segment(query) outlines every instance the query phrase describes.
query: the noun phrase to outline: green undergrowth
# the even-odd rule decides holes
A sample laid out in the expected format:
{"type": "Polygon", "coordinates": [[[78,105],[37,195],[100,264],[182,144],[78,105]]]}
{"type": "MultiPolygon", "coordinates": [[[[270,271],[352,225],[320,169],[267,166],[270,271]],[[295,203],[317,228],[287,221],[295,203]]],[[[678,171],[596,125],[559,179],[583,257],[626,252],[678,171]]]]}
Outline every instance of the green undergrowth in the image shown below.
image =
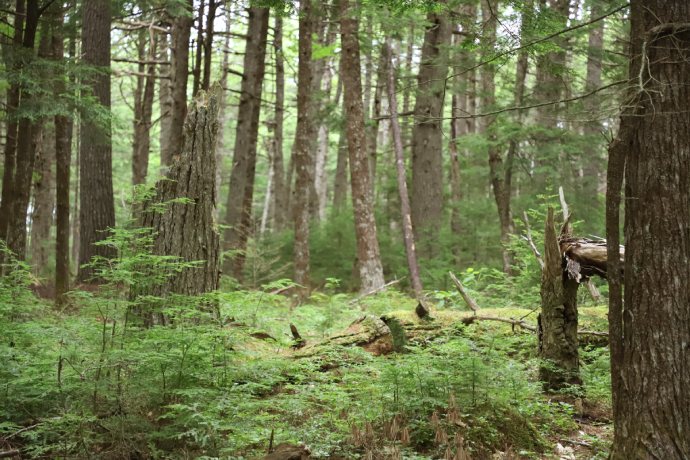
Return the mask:
{"type": "MultiPolygon", "coordinates": [[[[414,301],[395,290],[358,300],[354,295],[318,293],[301,306],[288,297],[272,293],[274,285],[264,291],[220,293],[220,317],[213,320],[180,320],[170,327],[143,328],[131,319],[131,305],[119,296],[75,293],[71,308],[60,313],[17,288],[3,296],[0,378],[0,438],[5,446],[20,448],[27,457],[86,458],[254,458],[266,451],[272,433],[275,442],[303,443],[311,449],[313,458],[366,458],[441,458],[448,452],[463,449],[474,458],[488,458],[495,452],[511,452],[522,458],[539,458],[553,452],[553,441],[575,430],[576,405],[563,399],[543,396],[538,380],[535,337],[500,322],[478,322],[465,326],[461,320],[471,314],[456,302],[437,303],[431,321],[420,321],[413,315],[414,301]],[[301,357],[291,349],[290,322],[298,327],[307,343],[317,343],[345,328],[364,314],[394,318],[406,337],[403,352],[378,357],[356,346],[323,345],[318,354],[301,357]]],[[[608,405],[607,354],[604,347],[583,349],[584,392],[596,405],[608,405]]],[[[601,307],[582,308],[581,327],[601,330],[606,311],[601,307]]],[[[481,314],[534,321],[535,311],[515,308],[491,308],[481,314]]]]}

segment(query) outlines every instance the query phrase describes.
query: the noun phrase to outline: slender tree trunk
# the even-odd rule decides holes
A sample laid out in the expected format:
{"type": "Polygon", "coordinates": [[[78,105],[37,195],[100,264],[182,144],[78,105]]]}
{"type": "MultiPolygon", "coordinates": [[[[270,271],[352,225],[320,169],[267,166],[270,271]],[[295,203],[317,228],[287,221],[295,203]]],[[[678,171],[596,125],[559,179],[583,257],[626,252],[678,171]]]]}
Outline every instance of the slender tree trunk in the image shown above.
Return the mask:
{"type": "MultiPolygon", "coordinates": [[[[182,137],[184,120],[186,115],[188,70],[189,58],[189,43],[193,18],[184,14],[174,18],[172,30],[171,101],[170,137],[166,145],[168,150],[162,151],[163,166],[170,167],[182,148],[182,137]]],[[[193,7],[193,1],[189,0],[184,6],[191,14],[193,7]]]]}
{"type": "Polygon", "coordinates": [[[140,75],[137,79],[137,87],[135,91],[135,104],[134,135],[132,165],[132,179],[133,185],[145,184],[148,171],[150,144],[150,133],[152,125],[152,114],[155,85],[155,60],[157,44],[157,34],[152,37],[143,32],[140,37],[139,50],[139,58],[142,62],[146,60],[150,61],[149,65],[139,64],[140,75]]]}
{"type": "MultiPolygon", "coordinates": [[[[445,93],[445,79],[448,68],[447,49],[451,36],[451,29],[447,11],[429,13],[428,20],[430,24],[425,33],[418,79],[418,87],[414,110],[415,118],[412,137],[412,181],[411,208],[413,225],[420,255],[424,257],[434,257],[437,253],[440,228],[443,217],[443,170],[442,147],[443,142],[442,129],[443,106],[445,93]]],[[[446,0],[439,2],[444,7],[448,6],[446,0]]]]}
{"type": "Polygon", "coordinates": [[[686,83],[690,70],[690,3],[684,0],[633,0],[630,7],[631,45],[629,74],[632,82],[626,97],[628,101],[622,114],[619,134],[609,149],[609,181],[607,191],[607,234],[611,288],[609,326],[610,336],[614,423],[614,442],[610,458],[617,460],[641,458],[675,460],[690,458],[690,360],[690,288],[690,182],[687,177],[690,165],[690,88],[686,83]],[[620,279],[612,252],[617,249],[620,193],[624,175],[625,181],[625,303],[621,302],[620,279]]]}
{"type": "MultiPolygon", "coordinates": [[[[36,153],[36,161],[33,188],[33,202],[31,218],[31,262],[34,273],[40,276],[48,266],[50,238],[50,232],[53,222],[53,213],[55,202],[55,180],[53,169],[55,162],[55,133],[53,124],[44,123],[39,146],[36,153]]],[[[46,47],[50,47],[50,34],[45,34],[47,43],[46,47]]]]}
{"type": "Polygon", "coordinates": [[[204,42],[204,20],[205,0],[200,0],[198,5],[197,30],[197,36],[195,42],[196,47],[194,56],[195,60],[193,71],[193,88],[192,95],[195,96],[201,88],[204,42]]]}
{"type": "Polygon", "coordinates": [[[171,160],[165,156],[171,154],[172,120],[173,103],[172,98],[172,63],[170,59],[170,41],[167,34],[161,34],[160,38],[158,60],[164,62],[159,65],[159,79],[158,83],[159,89],[160,128],[159,133],[160,157],[160,164],[162,168],[169,164],[171,160]]]}
{"type": "MultiPolygon", "coordinates": [[[[116,255],[114,248],[95,244],[109,236],[109,229],[115,227],[115,216],[112,177],[112,144],[110,119],[105,120],[95,120],[82,117],[80,152],[80,235],[78,280],[84,282],[92,280],[96,274],[93,267],[87,266],[94,257],[112,258],[116,255]]],[[[84,3],[82,33],[82,59],[85,64],[97,67],[107,71],[110,67],[110,44],[111,2],[107,0],[95,0],[84,3]]],[[[88,79],[88,84],[93,94],[103,109],[109,112],[111,107],[110,78],[109,72],[94,74],[88,79]]]]}
{"type": "Polygon", "coordinates": [[[293,155],[296,178],[292,201],[294,212],[294,281],[302,287],[298,291],[299,296],[305,298],[309,291],[310,253],[309,244],[310,231],[309,226],[310,209],[309,205],[310,189],[313,182],[312,172],[313,168],[313,160],[311,148],[311,140],[315,134],[315,122],[312,118],[314,112],[312,108],[313,102],[312,34],[315,29],[312,0],[301,0],[300,5],[299,32],[299,41],[298,45],[299,53],[297,101],[297,125],[293,155]]]}
{"type": "Polygon", "coordinates": [[[279,231],[284,230],[288,215],[288,191],[286,185],[283,151],[284,103],[285,97],[285,80],[284,59],[282,38],[283,32],[283,17],[276,13],[275,17],[274,32],[275,72],[276,72],[275,95],[274,129],[272,143],[274,182],[274,230],[279,231]]]}
{"type": "MultiPolygon", "coordinates": [[[[220,95],[219,108],[219,128],[217,136],[216,159],[216,189],[220,194],[224,173],[224,166],[226,154],[226,148],[225,127],[228,122],[227,109],[227,99],[225,93],[227,91],[229,70],[230,39],[231,25],[233,20],[231,11],[228,7],[226,11],[226,27],[224,41],[220,84],[222,91],[220,95]]],[[[219,206],[215,210],[217,220],[219,220],[219,206]]]]}
{"type": "Polygon", "coordinates": [[[378,146],[378,136],[380,128],[380,121],[382,97],[384,93],[385,83],[387,76],[387,63],[383,49],[381,49],[379,63],[377,70],[376,81],[376,85],[373,91],[373,105],[372,112],[367,129],[367,143],[369,155],[370,172],[373,196],[376,197],[377,168],[378,158],[377,154],[378,146]]]}
{"type": "MultiPolygon", "coordinates": [[[[504,160],[501,154],[500,147],[497,143],[496,122],[496,116],[488,116],[483,118],[483,124],[482,128],[488,141],[488,154],[491,184],[498,212],[502,248],[503,270],[507,274],[511,273],[512,257],[507,247],[512,231],[512,219],[510,206],[511,196],[511,185],[512,167],[510,159],[504,160]]],[[[483,111],[490,111],[495,104],[495,65],[489,63],[481,67],[482,105],[483,111]]],[[[482,10],[482,17],[484,24],[484,37],[487,43],[493,44],[496,39],[497,18],[494,13],[498,12],[496,0],[482,0],[481,4],[482,10]]],[[[487,47],[481,60],[486,60],[493,55],[492,48],[487,47]]]]}
{"type": "Polygon", "coordinates": [[[389,102],[389,113],[396,160],[397,181],[401,207],[401,217],[403,229],[403,235],[409,271],[413,289],[417,300],[421,298],[423,289],[420,277],[415,245],[406,175],[401,129],[398,120],[395,84],[395,71],[389,39],[386,48],[386,55],[388,75],[387,80],[387,94],[389,102]]]}
{"type": "Polygon", "coordinates": [[[350,0],[340,0],[341,55],[341,75],[343,86],[349,157],[353,208],[357,246],[358,266],[362,292],[369,292],[384,286],[384,280],[377,234],[367,151],[362,96],[360,51],[358,34],[359,22],[353,15],[353,10],[350,0]]]}
{"type": "MultiPolygon", "coordinates": [[[[69,247],[70,225],[70,177],[72,138],[72,118],[64,114],[54,116],[55,136],[56,182],[56,225],[55,268],[56,305],[61,306],[64,300],[64,294],[69,290],[70,272],[70,256],[69,247]]],[[[52,50],[53,58],[59,66],[57,72],[64,66],[64,38],[62,34],[64,17],[60,4],[55,3],[55,7],[59,12],[55,18],[57,26],[53,29],[52,40],[52,50]]],[[[65,92],[65,85],[63,81],[57,80],[53,90],[56,99],[65,92]]]]}
{"type": "Polygon", "coordinates": [[[224,236],[224,249],[233,251],[233,254],[225,259],[223,264],[224,272],[230,273],[237,279],[241,281],[245,258],[244,253],[249,232],[251,231],[251,223],[253,195],[262,89],[264,75],[269,13],[269,9],[251,7],[249,11],[248,39],[244,59],[244,72],[242,80],[240,105],[238,111],[239,115],[236,127],[235,144],[232,170],[229,183],[229,190],[224,223],[227,227],[224,236]]]}
{"type": "Polygon", "coordinates": [[[337,161],[333,192],[333,208],[336,213],[340,212],[344,207],[347,195],[348,154],[347,139],[343,129],[340,134],[338,145],[337,161]]]}
{"type": "Polygon", "coordinates": [[[204,43],[204,55],[203,76],[201,86],[202,89],[207,91],[209,89],[211,82],[211,70],[213,51],[214,25],[218,5],[215,0],[209,0],[206,27],[206,33],[204,43]]]}

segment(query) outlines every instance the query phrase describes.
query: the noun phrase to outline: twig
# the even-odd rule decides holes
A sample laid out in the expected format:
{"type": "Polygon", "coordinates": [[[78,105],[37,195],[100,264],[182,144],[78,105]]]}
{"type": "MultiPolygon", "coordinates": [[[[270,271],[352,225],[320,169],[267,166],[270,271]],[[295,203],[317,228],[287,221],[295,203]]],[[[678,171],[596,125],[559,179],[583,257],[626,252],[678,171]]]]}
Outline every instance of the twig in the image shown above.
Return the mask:
{"type": "Polygon", "coordinates": [[[17,449],[12,449],[12,450],[1,452],[0,453],[0,458],[7,458],[20,455],[20,451],[17,449]]]}
{"type": "Polygon", "coordinates": [[[465,291],[464,287],[460,281],[453,273],[449,271],[449,275],[455,286],[463,298],[468,307],[473,311],[475,316],[480,308],[476,301],[465,291]]]}
{"type": "Polygon", "coordinates": [[[348,305],[353,305],[359,302],[364,298],[382,291],[389,287],[398,283],[405,278],[399,278],[401,279],[396,279],[385,284],[372,290],[362,294],[348,303],[348,305]]]}
{"type": "Polygon", "coordinates": [[[526,211],[523,211],[523,221],[525,225],[526,231],[526,235],[523,237],[528,243],[540,266],[541,270],[543,271],[545,264],[542,256],[535,244],[532,237],[531,230],[528,218],[526,211]]]}

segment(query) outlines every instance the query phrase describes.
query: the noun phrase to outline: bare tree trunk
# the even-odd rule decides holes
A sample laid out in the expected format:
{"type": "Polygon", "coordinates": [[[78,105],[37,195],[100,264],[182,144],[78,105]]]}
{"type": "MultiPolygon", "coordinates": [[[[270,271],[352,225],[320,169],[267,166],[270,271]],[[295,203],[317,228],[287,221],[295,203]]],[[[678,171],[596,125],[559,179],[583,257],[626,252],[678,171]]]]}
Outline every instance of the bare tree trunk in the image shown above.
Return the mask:
{"type": "MultiPolygon", "coordinates": [[[[512,258],[507,246],[512,232],[512,218],[510,206],[511,192],[512,165],[509,157],[505,162],[496,141],[496,116],[488,116],[483,118],[483,124],[482,128],[488,141],[488,154],[491,184],[498,212],[502,248],[503,266],[503,271],[508,274],[511,272],[512,258]]],[[[495,65],[488,63],[481,67],[482,99],[482,108],[485,112],[490,110],[495,104],[495,65]]],[[[484,24],[484,39],[489,43],[494,43],[496,39],[497,11],[497,0],[482,0],[481,4],[482,10],[482,17],[484,24]]],[[[493,53],[487,50],[481,58],[486,61],[493,53]]]]}
{"type": "MultiPolygon", "coordinates": [[[[219,108],[219,129],[217,134],[216,161],[216,189],[220,194],[224,173],[224,167],[226,152],[225,127],[228,121],[227,112],[227,99],[225,93],[227,91],[229,70],[230,38],[232,20],[233,20],[230,8],[227,8],[225,17],[226,27],[224,40],[220,84],[222,91],[220,95],[219,108]]],[[[219,219],[219,207],[215,207],[216,219],[219,219]]]]}
{"type": "Polygon", "coordinates": [[[170,136],[168,142],[166,142],[167,150],[162,151],[162,164],[167,167],[172,165],[175,155],[178,155],[182,147],[182,136],[187,107],[187,90],[189,55],[189,44],[192,22],[191,12],[193,8],[193,0],[189,0],[183,6],[191,15],[182,14],[174,19],[172,28],[171,89],[171,103],[170,136]]]}
{"type": "Polygon", "coordinates": [[[251,221],[254,183],[262,89],[264,74],[269,12],[268,8],[251,7],[249,11],[248,39],[244,59],[244,74],[242,80],[240,105],[238,110],[239,116],[237,120],[232,172],[230,177],[228,197],[224,222],[226,226],[223,245],[225,249],[235,252],[223,261],[224,272],[231,273],[237,279],[241,281],[245,258],[244,254],[251,221]]]}
{"type": "MultiPolygon", "coordinates": [[[[92,280],[96,274],[93,267],[87,266],[95,256],[110,259],[116,255],[114,248],[95,244],[109,236],[109,229],[115,227],[115,216],[112,177],[112,144],[110,120],[105,122],[82,118],[80,150],[80,235],[78,280],[84,282],[92,280]]],[[[110,42],[111,2],[107,0],[95,0],[84,3],[84,16],[82,28],[82,59],[85,64],[110,69],[110,42]]],[[[111,106],[110,81],[110,73],[99,73],[90,78],[89,85],[98,102],[108,112],[111,106]]]]}
{"type": "Polygon", "coordinates": [[[312,107],[313,103],[312,34],[315,29],[314,24],[314,14],[311,0],[300,1],[298,83],[297,106],[298,115],[294,149],[293,154],[296,179],[292,200],[294,212],[294,281],[302,287],[297,292],[303,299],[308,294],[309,288],[310,255],[309,244],[310,231],[309,226],[310,209],[309,204],[310,189],[313,182],[312,172],[313,162],[311,147],[311,139],[315,133],[315,123],[312,118],[313,112],[312,107]]]}
{"type": "Polygon", "coordinates": [[[397,181],[401,207],[401,217],[403,229],[403,235],[409,272],[413,289],[417,299],[421,299],[423,288],[419,273],[419,269],[416,252],[407,184],[401,130],[398,120],[395,84],[395,70],[393,62],[392,51],[389,39],[386,45],[386,57],[388,69],[387,90],[389,105],[390,120],[395,153],[396,161],[397,181]]]}
{"type": "Polygon", "coordinates": [[[373,107],[367,131],[367,144],[369,155],[370,172],[373,196],[376,197],[377,168],[378,158],[378,137],[380,126],[381,104],[385,86],[385,82],[387,77],[387,63],[383,49],[381,49],[379,63],[377,70],[376,81],[376,85],[373,92],[373,107]]]}
{"type": "Polygon", "coordinates": [[[643,458],[677,460],[690,458],[690,390],[687,384],[690,379],[690,327],[690,186],[687,173],[690,167],[690,89],[686,83],[690,70],[690,3],[683,0],[634,1],[630,6],[631,42],[629,75],[634,84],[629,87],[617,137],[610,147],[607,196],[607,230],[610,295],[609,321],[614,423],[614,442],[610,457],[615,460],[643,458]],[[618,245],[620,192],[625,177],[625,287],[623,304],[617,267],[619,263],[613,256],[618,245]]]}
{"type": "MultiPolygon", "coordinates": [[[[152,253],[160,255],[173,256],[184,262],[202,262],[197,266],[184,268],[174,272],[164,281],[139,288],[135,295],[151,295],[164,298],[170,294],[195,295],[212,291],[218,288],[220,272],[220,239],[213,216],[216,203],[215,174],[215,151],[218,122],[219,91],[209,94],[201,93],[191,106],[185,122],[183,135],[184,145],[179,157],[170,169],[167,178],[156,183],[156,195],[148,205],[168,204],[164,210],[149,208],[143,212],[140,221],[141,226],[153,229],[154,238],[152,253]],[[184,202],[170,202],[184,197],[184,202]]],[[[146,321],[150,324],[164,324],[168,321],[161,312],[151,312],[146,321]]]]}
{"type": "MultiPolygon", "coordinates": [[[[69,246],[70,224],[70,176],[72,140],[72,117],[57,114],[54,118],[55,134],[56,180],[56,234],[55,257],[55,277],[56,305],[61,306],[64,300],[64,294],[69,290],[70,272],[70,257],[69,246]]],[[[60,67],[64,67],[64,38],[62,34],[64,14],[57,2],[54,7],[60,12],[55,15],[56,28],[54,27],[52,37],[52,54],[54,59],[60,67]]],[[[58,79],[55,84],[53,91],[56,98],[65,93],[65,83],[58,79]]]]}
{"type": "Polygon", "coordinates": [[[350,0],[340,0],[341,57],[341,75],[343,86],[350,169],[351,185],[357,247],[357,259],[362,292],[368,292],[384,286],[384,280],[378,241],[367,150],[362,96],[360,51],[358,35],[359,22],[353,15],[353,10],[350,0]]]}
{"type": "Polygon", "coordinates": [[[347,197],[348,152],[346,135],[343,129],[339,136],[337,159],[336,170],[333,193],[333,208],[336,213],[342,211],[347,197]]]}
{"type": "Polygon", "coordinates": [[[274,28],[274,44],[276,81],[275,86],[275,107],[272,145],[274,182],[274,197],[273,212],[274,230],[279,231],[284,231],[288,215],[288,198],[289,194],[286,185],[283,151],[284,103],[285,97],[285,77],[282,35],[283,35],[283,17],[276,13],[274,28]]]}
{"type": "MultiPolygon", "coordinates": [[[[435,257],[438,247],[438,240],[441,223],[443,219],[443,190],[442,127],[443,105],[445,93],[445,79],[448,68],[447,49],[451,36],[451,28],[446,11],[429,13],[428,21],[432,24],[426,29],[418,78],[418,87],[414,110],[415,116],[412,138],[412,181],[411,208],[413,225],[420,255],[427,257],[435,257]]],[[[447,1],[439,1],[443,8],[447,7],[447,1]]]]}
{"type": "MultiPolygon", "coordinates": [[[[40,144],[38,148],[34,175],[33,194],[33,202],[31,220],[31,262],[34,273],[40,276],[48,266],[50,238],[50,232],[53,221],[53,211],[55,203],[55,180],[53,169],[55,162],[55,132],[52,124],[44,124],[40,144]]],[[[50,34],[46,34],[47,47],[50,43],[50,34]]]]}
{"type": "Polygon", "coordinates": [[[139,38],[139,58],[141,62],[149,60],[148,69],[144,77],[146,67],[143,63],[139,63],[139,71],[141,75],[137,79],[137,87],[135,91],[134,135],[132,165],[132,179],[133,185],[145,184],[148,171],[150,144],[150,133],[152,125],[152,114],[155,85],[155,73],[156,67],[155,62],[157,42],[157,35],[151,36],[143,30],[139,38]],[[148,53],[145,49],[148,41],[148,53]]]}
{"type": "Polygon", "coordinates": [[[203,76],[201,85],[201,89],[208,91],[211,83],[211,70],[213,51],[214,25],[217,7],[220,5],[216,3],[216,0],[209,0],[206,27],[206,33],[203,46],[204,54],[203,76]]]}
{"type": "Polygon", "coordinates": [[[194,56],[195,60],[194,65],[193,74],[192,94],[194,98],[200,89],[202,74],[201,76],[203,61],[204,35],[204,20],[205,0],[200,0],[198,5],[197,18],[197,36],[195,42],[196,47],[194,56]]]}

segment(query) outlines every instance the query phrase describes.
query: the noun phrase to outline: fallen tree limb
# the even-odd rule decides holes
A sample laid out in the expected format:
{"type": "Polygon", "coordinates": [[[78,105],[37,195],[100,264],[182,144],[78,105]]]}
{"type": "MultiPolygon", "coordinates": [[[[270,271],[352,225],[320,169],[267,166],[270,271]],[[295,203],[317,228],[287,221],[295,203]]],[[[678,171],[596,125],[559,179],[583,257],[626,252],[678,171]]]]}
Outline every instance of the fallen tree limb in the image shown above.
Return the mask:
{"type": "Polygon", "coordinates": [[[362,294],[356,298],[349,302],[349,305],[353,305],[358,303],[363,299],[371,295],[373,295],[384,290],[389,287],[398,283],[404,278],[396,279],[385,284],[379,287],[367,292],[362,294]]]}
{"type": "Polygon", "coordinates": [[[460,281],[453,273],[449,271],[449,275],[454,284],[456,288],[459,292],[467,305],[475,314],[480,308],[476,301],[465,291],[464,287],[460,281]]]}
{"type": "Polygon", "coordinates": [[[11,449],[13,450],[4,451],[0,451],[0,458],[7,458],[11,457],[18,456],[20,455],[20,451],[16,449],[11,449]]]}
{"type": "Polygon", "coordinates": [[[481,321],[495,321],[510,324],[514,327],[517,326],[523,329],[536,333],[537,328],[521,320],[517,320],[510,318],[505,318],[493,316],[484,316],[474,315],[476,316],[467,317],[462,319],[463,324],[469,325],[478,320],[481,321]]]}

